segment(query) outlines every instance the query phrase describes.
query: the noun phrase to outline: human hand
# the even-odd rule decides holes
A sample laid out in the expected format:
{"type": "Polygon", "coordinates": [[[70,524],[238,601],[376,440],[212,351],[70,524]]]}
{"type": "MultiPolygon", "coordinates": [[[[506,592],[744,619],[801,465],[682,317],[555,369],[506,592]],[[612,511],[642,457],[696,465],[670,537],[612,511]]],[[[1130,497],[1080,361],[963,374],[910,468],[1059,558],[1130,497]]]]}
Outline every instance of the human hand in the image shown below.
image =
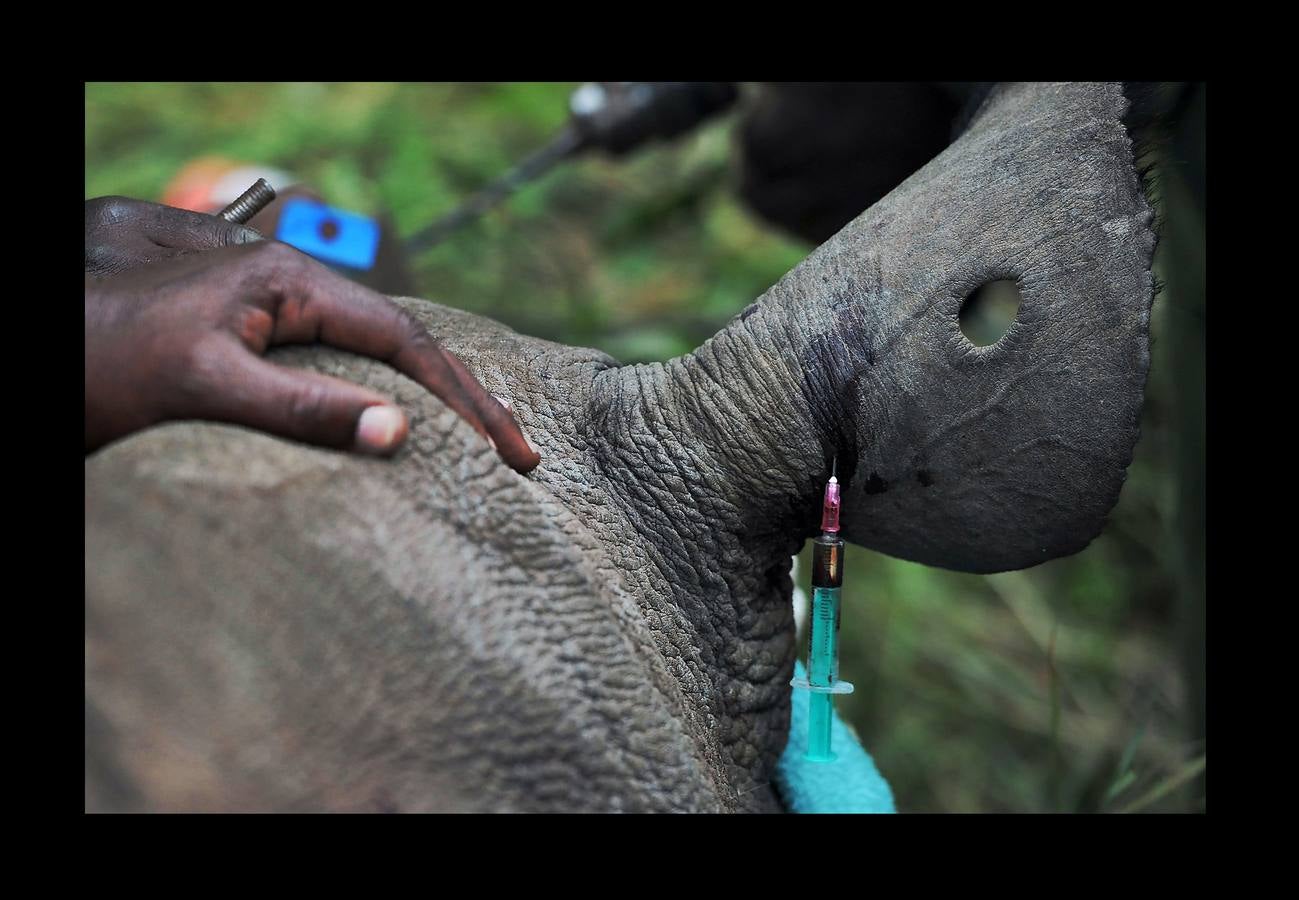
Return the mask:
{"type": "Polygon", "coordinates": [[[85,204],[85,275],[100,277],[117,275],[142,265],[177,258],[193,252],[255,242],[263,239],[262,234],[250,227],[229,222],[219,217],[123,197],[111,196],[87,200],[85,204]]]}
{"type": "Polygon", "coordinates": [[[85,451],[165,420],[198,418],[240,424],[311,444],[383,455],[393,453],[405,438],[409,426],[401,409],[377,392],[322,374],[279,367],[261,357],[274,344],[318,342],[385,361],[434,393],[490,441],[509,466],[527,473],[540,462],[508,410],[492,397],[454,355],[442,349],[414,318],[385,297],[348,280],[281,242],[262,241],[196,253],[188,252],[144,267],[136,264],[111,278],[86,277],[85,451]]]}

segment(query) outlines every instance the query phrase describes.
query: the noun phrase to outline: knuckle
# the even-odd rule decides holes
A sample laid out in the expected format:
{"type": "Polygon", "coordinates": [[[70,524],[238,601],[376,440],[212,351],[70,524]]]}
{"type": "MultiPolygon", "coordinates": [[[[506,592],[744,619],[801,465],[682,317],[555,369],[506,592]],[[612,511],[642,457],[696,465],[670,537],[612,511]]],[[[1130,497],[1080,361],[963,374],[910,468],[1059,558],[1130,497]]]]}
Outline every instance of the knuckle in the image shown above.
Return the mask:
{"type": "Polygon", "coordinates": [[[385,298],[385,302],[391,311],[397,331],[411,343],[422,348],[434,349],[438,347],[438,342],[428,332],[415,316],[385,298]]]}
{"type": "Polygon", "coordinates": [[[289,399],[288,417],[291,422],[303,425],[319,423],[325,420],[329,406],[328,391],[321,385],[308,383],[301,386],[294,390],[289,399]]]}
{"type": "Polygon", "coordinates": [[[244,250],[251,262],[249,270],[258,277],[266,280],[277,295],[299,292],[305,279],[304,255],[289,246],[277,241],[263,241],[246,245],[244,250]]]}
{"type": "Polygon", "coordinates": [[[266,351],[275,327],[274,319],[266,310],[253,306],[241,304],[229,311],[229,325],[241,342],[248,348],[259,355],[266,351]]]}

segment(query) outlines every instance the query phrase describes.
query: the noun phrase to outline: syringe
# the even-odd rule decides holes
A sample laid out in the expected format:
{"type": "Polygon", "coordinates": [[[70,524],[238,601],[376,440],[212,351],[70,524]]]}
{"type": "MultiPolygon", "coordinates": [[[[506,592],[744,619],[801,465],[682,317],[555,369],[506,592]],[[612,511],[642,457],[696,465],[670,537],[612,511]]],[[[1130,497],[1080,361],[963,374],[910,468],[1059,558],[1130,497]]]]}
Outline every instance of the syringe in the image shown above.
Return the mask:
{"type": "Polygon", "coordinates": [[[833,714],[833,694],[853,692],[853,684],[838,679],[838,634],[840,623],[840,598],[843,575],[844,542],[839,538],[840,486],[837,480],[837,458],[824,494],[821,534],[814,542],[811,610],[809,628],[807,678],[795,677],[790,684],[809,691],[809,740],[805,759],[817,762],[832,762],[836,757],[831,748],[831,729],[833,714]]]}

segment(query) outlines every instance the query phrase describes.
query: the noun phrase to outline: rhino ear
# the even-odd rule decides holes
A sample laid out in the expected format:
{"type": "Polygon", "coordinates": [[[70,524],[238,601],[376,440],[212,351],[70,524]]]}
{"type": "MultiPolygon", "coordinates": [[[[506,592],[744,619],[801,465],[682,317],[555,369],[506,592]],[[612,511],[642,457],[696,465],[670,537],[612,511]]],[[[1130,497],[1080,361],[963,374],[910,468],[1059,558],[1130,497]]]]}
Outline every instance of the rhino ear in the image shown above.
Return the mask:
{"type": "Polygon", "coordinates": [[[1099,532],[1118,495],[1136,442],[1149,357],[1149,318],[1154,289],[1152,212],[1143,193],[1123,119],[1127,104],[1119,84],[1016,84],[993,88],[972,116],[969,126],[950,147],[829,241],[814,255],[840,271],[841,296],[831,301],[836,321],[823,364],[835,367],[848,402],[855,469],[845,491],[845,534],[850,540],[901,557],[953,569],[984,572],[1020,568],[1080,550],[1099,532]],[[1023,300],[1009,332],[988,347],[975,346],[961,331],[961,308],[983,285],[1000,280],[1013,282],[1023,300]]]}

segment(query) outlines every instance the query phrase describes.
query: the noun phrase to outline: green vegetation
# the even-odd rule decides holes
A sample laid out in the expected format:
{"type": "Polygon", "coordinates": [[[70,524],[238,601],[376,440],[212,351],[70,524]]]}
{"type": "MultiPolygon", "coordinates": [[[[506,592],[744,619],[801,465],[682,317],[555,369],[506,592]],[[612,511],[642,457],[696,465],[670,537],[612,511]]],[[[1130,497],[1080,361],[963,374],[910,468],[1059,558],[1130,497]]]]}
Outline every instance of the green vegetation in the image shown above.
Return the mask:
{"type": "MultiPolygon", "coordinates": [[[[1179,299],[1166,291],[1156,303],[1154,365],[1136,458],[1107,530],[1085,552],[1026,571],[984,577],[945,572],[850,547],[843,622],[842,671],[858,690],[838,703],[877,760],[904,811],[1114,811],[1203,809],[1203,748],[1186,741],[1189,703],[1178,653],[1172,460],[1171,389],[1161,337],[1179,299]]],[[[746,212],[733,195],[732,117],[670,146],[658,146],[621,163],[596,156],[556,170],[517,194],[507,205],[413,261],[421,296],[496,318],[524,332],[568,343],[598,347],[627,362],[667,358],[692,349],[796,264],[812,248],[779,235],[746,212]]],[[[540,144],[564,121],[570,84],[215,84],[96,84],[86,86],[86,198],[114,193],[155,200],[182,165],[199,156],[215,155],[286,168],[342,208],[391,215],[400,234],[413,233],[540,144]]],[[[805,588],[810,559],[805,553],[799,570],[805,588]]]]}

